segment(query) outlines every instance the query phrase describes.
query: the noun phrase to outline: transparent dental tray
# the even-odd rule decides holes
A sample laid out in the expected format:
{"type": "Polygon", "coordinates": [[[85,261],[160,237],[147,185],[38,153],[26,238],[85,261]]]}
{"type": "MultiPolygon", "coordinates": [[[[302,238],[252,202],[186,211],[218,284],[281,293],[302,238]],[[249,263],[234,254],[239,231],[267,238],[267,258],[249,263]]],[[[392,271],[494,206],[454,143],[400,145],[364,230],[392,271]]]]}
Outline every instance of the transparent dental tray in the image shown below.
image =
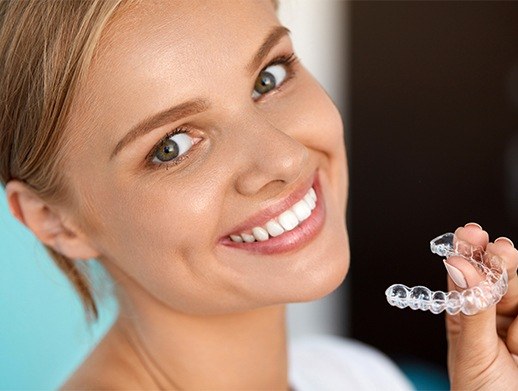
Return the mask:
{"type": "Polygon", "coordinates": [[[473,315],[499,302],[507,290],[508,284],[507,272],[501,258],[486,252],[482,248],[458,239],[453,233],[446,233],[432,240],[430,246],[432,252],[442,257],[448,258],[454,256],[461,257],[470,263],[484,280],[476,285],[460,291],[454,290],[449,292],[439,291],[433,291],[426,287],[422,286],[408,287],[402,284],[391,285],[385,292],[388,303],[399,308],[404,308],[408,307],[415,310],[429,311],[437,315],[444,311],[452,315],[460,313],[467,315],[473,315]]]}

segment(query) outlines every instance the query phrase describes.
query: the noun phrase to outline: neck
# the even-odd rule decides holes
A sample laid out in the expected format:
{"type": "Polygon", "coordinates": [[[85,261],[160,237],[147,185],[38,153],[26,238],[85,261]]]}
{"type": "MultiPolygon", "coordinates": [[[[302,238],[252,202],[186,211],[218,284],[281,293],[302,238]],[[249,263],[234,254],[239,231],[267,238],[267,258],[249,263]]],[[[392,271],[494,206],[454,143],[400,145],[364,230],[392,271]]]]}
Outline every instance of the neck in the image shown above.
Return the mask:
{"type": "Polygon", "coordinates": [[[178,313],[159,305],[150,305],[143,311],[129,313],[123,304],[121,308],[121,314],[113,329],[128,340],[128,349],[137,356],[147,374],[147,378],[153,377],[156,387],[171,389],[251,389],[288,390],[287,367],[287,352],[285,326],[285,305],[280,305],[260,308],[246,312],[209,316],[197,316],[178,313]]]}

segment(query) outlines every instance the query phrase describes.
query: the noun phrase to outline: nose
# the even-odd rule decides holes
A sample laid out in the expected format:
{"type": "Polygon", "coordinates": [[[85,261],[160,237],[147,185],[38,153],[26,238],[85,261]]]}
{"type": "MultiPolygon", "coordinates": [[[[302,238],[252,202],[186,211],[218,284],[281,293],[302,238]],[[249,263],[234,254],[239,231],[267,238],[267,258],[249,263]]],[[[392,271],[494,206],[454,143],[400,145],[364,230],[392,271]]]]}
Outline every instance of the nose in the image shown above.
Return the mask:
{"type": "Polygon", "coordinates": [[[305,145],[300,142],[295,138],[280,130],[263,118],[246,121],[246,131],[240,130],[241,136],[237,147],[240,151],[240,160],[243,164],[238,169],[235,184],[236,189],[240,194],[248,196],[254,195],[269,187],[271,191],[280,192],[288,184],[292,183],[300,177],[308,160],[308,151],[305,145]]]}

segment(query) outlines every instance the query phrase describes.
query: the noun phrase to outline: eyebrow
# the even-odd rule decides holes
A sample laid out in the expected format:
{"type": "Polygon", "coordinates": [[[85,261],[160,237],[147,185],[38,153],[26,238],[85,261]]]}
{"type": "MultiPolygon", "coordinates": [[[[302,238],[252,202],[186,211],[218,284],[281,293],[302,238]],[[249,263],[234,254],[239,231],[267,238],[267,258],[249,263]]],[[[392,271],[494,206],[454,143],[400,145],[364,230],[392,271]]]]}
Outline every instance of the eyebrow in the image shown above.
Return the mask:
{"type": "Polygon", "coordinates": [[[247,71],[251,74],[260,66],[264,59],[269,53],[284,36],[289,34],[290,30],[283,26],[275,26],[267,37],[263,42],[259,49],[254,56],[247,66],[247,71]]]}
{"type": "Polygon", "coordinates": [[[143,136],[153,130],[175,120],[200,113],[208,109],[209,105],[204,99],[194,99],[172,107],[160,112],[145,119],[132,128],[117,144],[110,157],[110,160],[114,158],[123,148],[138,138],[143,136]]]}
{"type": "MultiPolygon", "coordinates": [[[[110,161],[123,149],[129,144],[153,130],[170,122],[178,121],[183,118],[197,114],[207,110],[210,106],[206,100],[202,99],[194,99],[172,107],[146,118],[133,127],[117,144],[111,154],[110,161]]],[[[290,30],[283,26],[275,26],[268,35],[251,60],[246,67],[247,71],[251,74],[261,65],[265,58],[269,53],[285,35],[289,34],[290,30]]]]}

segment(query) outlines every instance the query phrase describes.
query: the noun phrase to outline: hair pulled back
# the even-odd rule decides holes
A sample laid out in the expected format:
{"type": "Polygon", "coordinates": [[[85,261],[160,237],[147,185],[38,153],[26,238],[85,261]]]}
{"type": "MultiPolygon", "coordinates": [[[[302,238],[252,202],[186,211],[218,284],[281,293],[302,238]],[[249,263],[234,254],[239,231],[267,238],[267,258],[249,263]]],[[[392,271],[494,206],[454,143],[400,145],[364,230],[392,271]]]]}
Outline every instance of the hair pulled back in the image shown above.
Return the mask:
{"type": "MultiPolygon", "coordinates": [[[[84,79],[102,33],[116,12],[127,0],[0,0],[0,181],[4,187],[9,180],[16,179],[25,183],[40,197],[50,203],[66,204],[71,202],[71,193],[62,169],[63,149],[66,141],[63,136],[72,102],[84,79]]],[[[45,249],[69,279],[79,294],[89,319],[97,319],[98,313],[85,263],[68,258],[44,244],[45,249]]]]}

